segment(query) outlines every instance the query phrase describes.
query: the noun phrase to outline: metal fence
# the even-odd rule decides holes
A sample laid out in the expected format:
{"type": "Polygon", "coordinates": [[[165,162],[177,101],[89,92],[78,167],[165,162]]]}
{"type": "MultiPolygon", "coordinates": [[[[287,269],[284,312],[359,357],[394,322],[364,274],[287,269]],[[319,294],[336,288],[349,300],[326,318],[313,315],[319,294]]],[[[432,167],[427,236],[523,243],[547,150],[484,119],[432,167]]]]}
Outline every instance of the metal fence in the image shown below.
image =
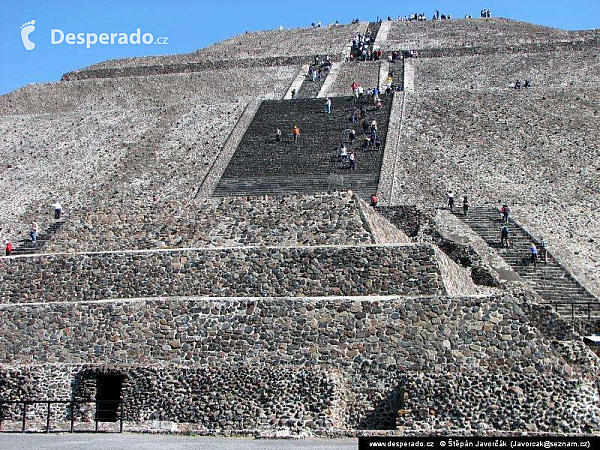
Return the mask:
{"type": "Polygon", "coordinates": [[[545,301],[541,303],[544,304],[549,305],[564,318],[577,319],[600,319],[600,302],[588,301],[557,301],[551,302],[545,301]]]}
{"type": "MultiPolygon", "coordinates": [[[[27,412],[28,406],[41,404],[47,405],[46,412],[46,423],[45,432],[50,434],[51,416],[51,408],[53,404],[64,405],[68,405],[69,408],[70,432],[73,433],[75,424],[75,409],[77,405],[91,404],[95,405],[94,419],[95,425],[94,430],[84,430],[87,431],[99,432],[99,422],[119,422],[119,433],[123,432],[123,404],[122,400],[97,400],[91,401],[73,400],[0,400],[0,432],[8,432],[1,427],[6,420],[5,413],[5,405],[22,405],[21,416],[21,428],[20,432],[26,432],[27,412]]],[[[57,430],[63,432],[66,430],[57,430]]]]}

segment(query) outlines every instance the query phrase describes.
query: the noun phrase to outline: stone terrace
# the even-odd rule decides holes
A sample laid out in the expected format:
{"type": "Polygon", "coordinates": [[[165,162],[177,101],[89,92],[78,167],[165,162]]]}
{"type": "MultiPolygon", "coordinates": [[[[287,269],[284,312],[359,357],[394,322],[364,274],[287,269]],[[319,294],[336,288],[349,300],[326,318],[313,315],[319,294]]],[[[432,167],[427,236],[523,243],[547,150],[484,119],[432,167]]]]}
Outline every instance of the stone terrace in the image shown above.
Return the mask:
{"type": "Polygon", "coordinates": [[[231,69],[205,71],[183,74],[174,74],[154,76],[96,79],[55,83],[30,85],[0,97],[0,116],[11,114],[39,114],[78,110],[101,110],[163,107],[171,104],[188,103],[192,104],[199,99],[208,100],[216,104],[228,102],[233,99],[258,96],[268,98],[282,98],[301,67],[297,66],[283,66],[262,68],[258,67],[243,70],[231,69]]]}
{"type": "Polygon", "coordinates": [[[349,295],[423,295],[447,292],[435,246],[419,245],[291,247],[251,247],[98,253],[60,254],[2,257],[0,303],[42,302],[63,301],[67,302],[121,298],[198,295],[213,296],[286,296],[349,295]]]}
{"type": "Polygon", "coordinates": [[[288,30],[270,30],[242,34],[188,54],[157,56],[111,60],[103,62],[87,67],[81,71],[99,69],[136,67],[142,66],[192,63],[218,59],[225,60],[232,58],[237,59],[273,57],[282,56],[286,57],[291,56],[321,55],[328,54],[333,58],[339,59],[344,48],[350,45],[353,36],[359,32],[364,32],[367,22],[357,24],[334,27],[312,28],[304,28],[288,30]]]}
{"type": "Polygon", "coordinates": [[[566,42],[599,39],[596,31],[565,31],[533,24],[500,18],[490,19],[470,19],[448,20],[440,22],[427,21],[397,22],[392,23],[386,43],[381,44],[383,48],[389,50],[414,50],[438,48],[443,49],[473,47],[491,48],[535,44],[548,44],[552,42],[566,42]]]}
{"type": "Polygon", "coordinates": [[[64,225],[58,235],[44,247],[44,252],[121,250],[148,249],[166,247],[183,247],[187,248],[213,246],[357,244],[371,243],[373,239],[370,231],[366,229],[361,218],[358,200],[347,192],[328,195],[272,197],[247,199],[240,197],[183,202],[174,199],[168,203],[161,201],[156,204],[149,199],[143,204],[129,202],[114,205],[112,209],[93,209],[77,211],[64,225]]]}
{"type": "Polygon", "coordinates": [[[599,133],[596,125],[600,96],[597,90],[574,86],[567,90],[559,88],[482,92],[452,91],[406,95],[406,116],[396,162],[394,202],[401,204],[443,202],[449,189],[460,195],[468,194],[471,204],[490,203],[496,205],[506,202],[512,206],[516,218],[529,227],[535,235],[545,237],[553,254],[557,255],[575,274],[581,282],[598,295],[600,291],[600,253],[597,246],[600,241],[599,192],[600,153],[598,146],[599,133]]]}
{"type": "MultiPolygon", "coordinates": [[[[419,58],[412,61],[415,68],[414,86],[416,90],[427,92],[434,90],[476,89],[507,88],[518,79],[523,83],[526,79],[531,81],[533,87],[553,87],[597,83],[600,78],[600,47],[579,51],[572,51],[510,54],[484,55],[437,58],[419,58]]],[[[596,86],[589,86],[591,90],[596,86]]]]}
{"type": "Polygon", "coordinates": [[[328,364],[340,369],[359,370],[365,364],[372,366],[394,366],[396,371],[467,372],[478,370],[510,373],[515,371],[561,373],[571,370],[550,342],[530,320],[516,298],[505,294],[479,297],[436,297],[402,298],[392,297],[246,298],[193,298],[181,297],[83,302],[0,306],[4,338],[0,346],[0,359],[15,364],[33,364],[40,360],[73,364],[92,363],[98,358],[115,365],[124,364],[132,359],[137,361],[202,364],[231,364],[242,360],[253,365],[266,364],[300,366],[328,364]],[[47,341],[61,341],[60,348],[48,348],[47,341]],[[45,327],[34,326],[43,320],[45,327]]]}

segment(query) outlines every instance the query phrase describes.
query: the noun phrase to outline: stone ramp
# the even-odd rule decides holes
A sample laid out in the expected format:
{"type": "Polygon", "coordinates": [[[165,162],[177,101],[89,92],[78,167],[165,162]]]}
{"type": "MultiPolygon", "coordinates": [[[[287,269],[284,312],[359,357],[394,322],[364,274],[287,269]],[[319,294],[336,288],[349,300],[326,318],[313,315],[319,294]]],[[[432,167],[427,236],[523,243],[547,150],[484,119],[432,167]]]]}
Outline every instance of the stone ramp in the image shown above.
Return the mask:
{"type": "Polygon", "coordinates": [[[307,193],[353,189],[368,197],[377,190],[384,150],[361,152],[360,147],[364,138],[369,136],[363,132],[361,123],[352,124],[349,119],[356,106],[362,105],[366,111],[366,120],[369,125],[373,119],[377,121],[379,135],[384,149],[392,97],[384,97],[384,108],[377,110],[365,99],[363,104],[355,105],[352,97],[332,98],[332,114],[325,114],[325,99],[300,99],[292,101],[263,101],[212,195],[219,197],[268,194],[277,195],[292,193],[307,193]],[[339,161],[339,146],[343,137],[349,152],[356,151],[357,169],[353,171],[348,165],[339,161]],[[295,124],[302,131],[298,143],[293,143],[291,132],[295,124]],[[348,141],[349,129],[356,130],[358,138],[352,145],[348,141]],[[284,134],[282,142],[275,142],[275,130],[279,127],[284,134]]]}
{"type": "Polygon", "coordinates": [[[538,260],[537,268],[529,263],[529,245],[534,241],[539,250],[539,239],[531,235],[511,218],[507,225],[509,229],[509,239],[512,246],[508,249],[503,249],[500,244],[500,231],[503,225],[499,211],[495,208],[487,206],[471,207],[467,218],[461,213],[456,214],[465,222],[505,259],[508,263],[546,302],[551,304],[562,317],[575,317],[600,316],[600,301],[575,279],[566,268],[549,253],[547,263],[538,260]]]}

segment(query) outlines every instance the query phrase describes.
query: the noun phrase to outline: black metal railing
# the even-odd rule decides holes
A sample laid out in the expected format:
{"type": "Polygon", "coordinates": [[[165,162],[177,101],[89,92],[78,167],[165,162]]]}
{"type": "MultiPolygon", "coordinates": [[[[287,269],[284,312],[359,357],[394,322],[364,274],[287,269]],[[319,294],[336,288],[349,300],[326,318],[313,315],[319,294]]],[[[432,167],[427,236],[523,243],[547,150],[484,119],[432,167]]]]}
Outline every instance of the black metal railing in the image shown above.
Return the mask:
{"type": "MultiPolygon", "coordinates": [[[[91,401],[77,400],[0,400],[0,432],[6,431],[2,428],[3,423],[6,419],[4,412],[4,405],[22,405],[21,418],[21,432],[25,432],[26,428],[27,414],[27,409],[29,405],[43,404],[47,405],[46,412],[46,427],[45,432],[50,434],[51,413],[52,415],[51,406],[54,404],[69,406],[70,433],[73,433],[75,424],[75,409],[77,405],[91,404],[95,404],[94,420],[95,424],[94,433],[99,431],[99,422],[119,422],[119,433],[123,432],[123,404],[122,400],[95,400],[91,401]]],[[[66,430],[59,430],[58,431],[63,432],[66,430]]]]}
{"type": "Polygon", "coordinates": [[[594,318],[600,318],[600,302],[590,301],[545,301],[540,304],[550,305],[557,313],[564,317],[570,315],[570,319],[583,318],[591,319],[594,318]],[[566,310],[570,310],[570,314],[566,310]]]}

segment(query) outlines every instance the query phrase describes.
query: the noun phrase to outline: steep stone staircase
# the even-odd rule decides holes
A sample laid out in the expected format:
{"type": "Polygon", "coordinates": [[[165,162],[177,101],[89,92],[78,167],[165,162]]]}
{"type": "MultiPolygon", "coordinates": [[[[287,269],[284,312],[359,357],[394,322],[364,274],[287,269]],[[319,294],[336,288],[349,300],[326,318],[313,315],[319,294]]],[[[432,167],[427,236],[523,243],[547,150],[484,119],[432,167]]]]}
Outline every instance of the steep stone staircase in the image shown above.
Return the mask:
{"type": "Polygon", "coordinates": [[[279,195],[353,189],[360,196],[367,197],[376,191],[378,185],[392,100],[392,96],[383,97],[383,108],[377,111],[366,97],[363,103],[355,104],[352,97],[332,97],[332,114],[325,113],[325,99],[300,99],[289,101],[263,101],[253,120],[214,191],[213,196],[279,195]],[[382,146],[380,151],[370,150],[364,152],[359,148],[367,135],[363,133],[362,122],[352,124],[349,119],[354,109],[361,105],[365,108],[367,124],[376,119],[382,146]],[[340,162],[338,154],[342,136],[349,152],[356,151],[357,170],[350,170],[349,164],[340,162]],[[301,135],[298,143],[293,143],[291,132],[295,124],[301,129],[301,135]],[[278,126],[284,134],[282,142],[275,142],[275,131],[278,126]],[[358,138],[350,145],[348,138],[350,129],[355,129],[358,138]]]}
{"type": "MultiPolygon", "coordinates": [[[[370,46],[373,46],[376,40],[379,30],[381,26],[381,22],[369,22],[369,23],[365,32],[365,36],[370,36],[371,40],[370,42],[370,46]]],[[[361,62],[363,61],[361,57],[360,52],[354,52],[354,49],[352,49],[353,56],[352,61],[357,62],[361,62]]]]}
{"type": "Polygon", "coordinates": [[[36,242],[33,242],[28,238],[21,240],[19,244],[15,249],[11,255],[19,255],[41,253],[41,251],[48,241],[54,237],[57,232],[58,232],[65,222],[64,220],[60,220],[52,223],[45,231],[45,232],[38,235],[36,242]]]}
{"type": "Polygon", "coordinates": [[[508,224],[510,248],[502,248],[500,241],[500,231],[503,225],[499,211],[492,207],[486,206],[470,207],[467,218],[455,208],[455,214],[465,222],[505,259],[508,264],[548,303],[552,305],[560,315],[566,318],[585,317],[600,317],[600,300],[595,297],[586,289],[548,252],[547,264],[539,259],[536,268],[529,262],[529,246],[533,242],[540,248],[539,241],[511,219],[508,224]]]}
{"type": "Polygon", "coordinates": [[[381,26],[381,22],[370,22],[367,28],[366,34],[370,35],[371,37],[373,42],[377,39],[377,35],[381,26]]]}
{"type": "MultiPolygon", "coordinates": [[[[314,69],[312,70],[317,70],[321,69],[322,75],[320,80],[313,81],[311,77],[306,73],[305,78],[297,94],[296,98],[316,98],[321,89],[324,84],[326,79],[330,72],[330,70],[328,66],[321,64],[314,64],[310,66],[314,69]]],[[[324,62],[325,58],[324,57],[319,59],[324,62]]]]}

